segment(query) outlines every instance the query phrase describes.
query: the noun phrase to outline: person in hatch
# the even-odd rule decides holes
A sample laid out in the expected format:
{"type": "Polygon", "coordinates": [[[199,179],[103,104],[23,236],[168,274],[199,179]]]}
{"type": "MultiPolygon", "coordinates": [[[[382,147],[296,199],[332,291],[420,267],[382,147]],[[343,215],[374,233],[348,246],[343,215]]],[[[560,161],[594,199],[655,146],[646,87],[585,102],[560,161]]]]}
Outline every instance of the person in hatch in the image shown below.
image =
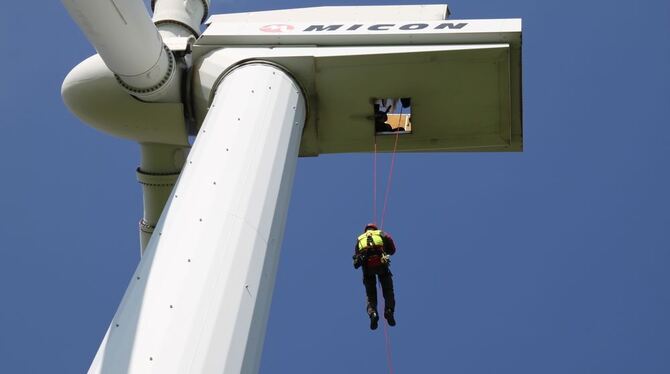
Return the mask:
{"type": "Polygon", "coordinates": [[[375,224],[370,223],[365,226],[364,233],[358,236],[354,250],[353,263],[355,270],[362,266],[363,278],[367,299],[367,310],[370,320],[370,327],[373,331],[378,327],[377,296],[376,279],[378,276],[380,282],[385,303],[384,316],[390,326],[395,326],[396,322],[394,317],[395,301],[393,286],[392,274],[389,267],[390,263],[390,256],[394,254],[396,250],[394,242],[390,235],[378,229],[375,224]]]}

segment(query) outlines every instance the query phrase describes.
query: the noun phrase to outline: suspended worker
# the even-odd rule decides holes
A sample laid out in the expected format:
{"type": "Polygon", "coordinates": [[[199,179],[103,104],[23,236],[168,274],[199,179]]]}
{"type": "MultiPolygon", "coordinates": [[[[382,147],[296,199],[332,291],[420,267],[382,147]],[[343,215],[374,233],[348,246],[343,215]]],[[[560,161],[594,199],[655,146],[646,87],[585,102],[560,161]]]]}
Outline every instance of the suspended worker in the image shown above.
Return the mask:
{"type": "Polygon", "coordinates": [[[380,282],[385,303],[384,316],[390,326],[395,326],[396,322],[394,318],[395,300],[393,287],[392,274],[389,267],[390,263],[390,255],[394,254],[396,250],[394,242],[390,235],[378,229],[375,224],[370,223],[365,226],[364,233],[357,238],[353,259],[353,263],[355,270],[362,266],[363,278],[367,299],[367,310],[370,320],[370,329],[375,330],[378,326],[377,298],[376,277],[378,277],[380,282]]]}

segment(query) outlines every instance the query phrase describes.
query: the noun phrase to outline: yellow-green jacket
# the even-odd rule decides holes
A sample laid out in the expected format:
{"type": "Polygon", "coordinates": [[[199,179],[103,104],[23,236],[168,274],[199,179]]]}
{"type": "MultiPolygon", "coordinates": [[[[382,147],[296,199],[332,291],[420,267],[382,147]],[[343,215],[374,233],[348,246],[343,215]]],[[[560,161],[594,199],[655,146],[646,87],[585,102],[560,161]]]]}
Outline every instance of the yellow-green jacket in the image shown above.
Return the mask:
{"type": "Polygon", "coordinates": [[[395,253],[396,249],[394,242],[390,235],[380,230],[368,230],[358,236],[355,246],[354,253],[356,255],[362,256],[364,260],[364,265],[368,267],[382,265],[381,258],[382,253],[392,255],[395,253]]]}

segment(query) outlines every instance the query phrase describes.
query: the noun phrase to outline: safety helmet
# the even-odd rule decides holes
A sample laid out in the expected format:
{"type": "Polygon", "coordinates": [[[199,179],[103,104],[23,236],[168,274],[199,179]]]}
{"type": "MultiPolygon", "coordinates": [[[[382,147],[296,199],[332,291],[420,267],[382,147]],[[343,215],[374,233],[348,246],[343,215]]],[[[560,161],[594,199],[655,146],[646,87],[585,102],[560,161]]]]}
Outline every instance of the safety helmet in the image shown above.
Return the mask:
{"type": "Polygon", "coordinates": [[[365,227],[364,231],[373,230],[377,230],[378,228],[376,224],[374,223],[368,223],[365,227]]]}

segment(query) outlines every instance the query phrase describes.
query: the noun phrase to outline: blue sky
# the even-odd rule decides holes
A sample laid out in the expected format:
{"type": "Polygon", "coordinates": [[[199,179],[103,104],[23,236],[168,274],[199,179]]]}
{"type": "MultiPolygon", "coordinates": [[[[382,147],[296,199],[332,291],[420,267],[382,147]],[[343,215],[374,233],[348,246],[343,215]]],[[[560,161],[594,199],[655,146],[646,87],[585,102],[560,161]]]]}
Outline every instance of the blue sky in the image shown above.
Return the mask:
{"type": "MultiPolygon", "coordinates": [[[[475,0],[451,2],[452,18],[524,18],[524,152],[511,154],[445,153],[398,155],[385,228],[393,234],[399,249],[392,265],[396,280],[398,325],[390,330],[395,373],[670,373],[670,166],[670,42],[670,1],[566,1],[560,2],[475,0]]],[[[137,144],[104,135],[82,124],[67,111],[60,98],[60,83],[70,69],[94,51],[58,2],[8,2],[0,15],[3,52],[0,97],[2,143],[0,157],[0,373],[74,373],[86,371],[139,259],[137,222],[141,214],[141,190],[134,177],[140,153],[137,144]]],[[[372,214],[370,180],[371,155],[327,155],[299,161],[260,373],[387,373],[383,331],[368,331],[360,272],[352,270],[350,257],[354,239],[372,214]]],[[[213,1],[213,13],[324,5],[352,5],[354,1],[213,1]]],[[[367,4],[400,4],[412,1],[372,1],[367,4]]],[[[382,158],[381,168],[388,167],[389,157],[382,158]]]]}

